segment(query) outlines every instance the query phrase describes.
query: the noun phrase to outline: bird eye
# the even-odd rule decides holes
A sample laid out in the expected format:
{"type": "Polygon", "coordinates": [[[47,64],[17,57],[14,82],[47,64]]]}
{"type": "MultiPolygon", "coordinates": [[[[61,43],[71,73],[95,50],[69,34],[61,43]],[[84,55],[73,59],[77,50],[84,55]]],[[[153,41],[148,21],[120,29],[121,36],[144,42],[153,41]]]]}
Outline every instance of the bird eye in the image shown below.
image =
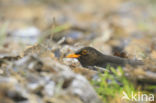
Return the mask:
{"type": "Polygon", "coordinates": [[[84,55],[85,55],[89,52],[87,50],[83,50],[82,53],[84,55]]]}

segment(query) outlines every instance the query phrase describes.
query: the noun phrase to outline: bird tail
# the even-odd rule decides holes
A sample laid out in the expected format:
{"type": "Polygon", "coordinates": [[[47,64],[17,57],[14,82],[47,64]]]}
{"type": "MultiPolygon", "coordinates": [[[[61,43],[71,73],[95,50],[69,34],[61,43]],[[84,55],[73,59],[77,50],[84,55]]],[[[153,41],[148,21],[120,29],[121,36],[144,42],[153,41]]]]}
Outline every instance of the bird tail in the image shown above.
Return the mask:
{"type": "Polygon", "coordinates": [[[133,65],[131,66],[136,66],[143,65],[145,63],[141,60],[128,60],[128,64],[133,65]]]}

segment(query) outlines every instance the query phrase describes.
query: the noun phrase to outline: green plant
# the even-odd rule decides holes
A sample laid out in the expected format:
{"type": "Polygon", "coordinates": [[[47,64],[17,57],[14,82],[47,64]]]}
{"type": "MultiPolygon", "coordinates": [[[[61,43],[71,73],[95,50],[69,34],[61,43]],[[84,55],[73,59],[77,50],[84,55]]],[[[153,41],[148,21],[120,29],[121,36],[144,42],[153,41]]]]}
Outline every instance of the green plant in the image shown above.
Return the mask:
{"type": "Polygon", "coordinates": [[[108,72],[107,70],[104,74],[99,73],[99,78],[96,80],[92,80],[91,82],[95,88],[95,89],[100,96],[101,96],[104,101],[104,102],[108,103],[114,98],[118,95],[118,97],[122,97],[123,96],[123,92],[127,93],[128,97],[130,97],[133,90],[134,93],[136,93],[136,91],[132,83],[128,81],[124,74],[123,69],[120,67],[119,67],[116,69],[115,69],[111,67],[108,67],[106,68],[110,70],[108,72]],[[109,72],[110,71],[111,71],[111,73],[109,72]]]}
{"type": "Polygon", "coordinates": [[[40,38],[38,42],[39,42],[40,45],[48,36],[52,36],[57,33],[61,32],[70,28],[71,28],[71,24],[67,23],[66,24],[60,25],[48,30],[45,32],[43,34],[40,38]]]}
{"type": "Polygon", "coordinates": [[[8,25],[8,22],[7,22],[1,26],[0,29],[0,47],[2,45],[6,37],[6,33],[8,25]]]}

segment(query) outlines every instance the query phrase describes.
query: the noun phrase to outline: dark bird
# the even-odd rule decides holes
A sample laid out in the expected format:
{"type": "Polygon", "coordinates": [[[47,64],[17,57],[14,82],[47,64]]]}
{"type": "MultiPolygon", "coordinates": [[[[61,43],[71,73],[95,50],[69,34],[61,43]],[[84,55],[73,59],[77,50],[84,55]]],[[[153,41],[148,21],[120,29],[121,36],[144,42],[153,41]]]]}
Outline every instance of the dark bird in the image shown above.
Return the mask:
{"type": "Polygon", "coordinates": [[[122,66],[122,67],[128,64],[132,66],[134,66],[143,65],[144,63],[140,60],[132,60],[125,58],[123,58],[115,56],[105,55],[95,49],[91,47],[85,47],[77,51],[74,54],[70,54],[65,57],[70,58],[77,58],[83,67],[87,67],[94,66],[106,68],[108,64],[109,65],[113,67],[122,66]]]}

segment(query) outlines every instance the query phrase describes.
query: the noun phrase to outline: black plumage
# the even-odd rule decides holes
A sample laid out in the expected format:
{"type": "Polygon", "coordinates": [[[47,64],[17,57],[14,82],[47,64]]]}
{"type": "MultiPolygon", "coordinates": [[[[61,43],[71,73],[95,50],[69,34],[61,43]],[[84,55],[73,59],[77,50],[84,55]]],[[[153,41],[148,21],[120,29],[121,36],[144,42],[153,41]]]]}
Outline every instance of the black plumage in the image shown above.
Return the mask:
{"type": "MultiPolygon", "coordinates": [[[[81,49],[75,52],[77,53],[73,54],[78,56],[74,58],[77,58],[78,59],[82,66],[86,67],[91,66],[96,66],[106,68],[107,65],[109,65],[113,67],[122,66],[122,67],[128,64],[132,66],[142,65],[143,63],[142,61],[138,60],[132,60],[125,58],[123,58],[115,56],[105,55],[95,49],[91,47],[85,47],[81,49]]],[[[71,56],[66,56],[69,57],[73,57],[71,56]]]]}

